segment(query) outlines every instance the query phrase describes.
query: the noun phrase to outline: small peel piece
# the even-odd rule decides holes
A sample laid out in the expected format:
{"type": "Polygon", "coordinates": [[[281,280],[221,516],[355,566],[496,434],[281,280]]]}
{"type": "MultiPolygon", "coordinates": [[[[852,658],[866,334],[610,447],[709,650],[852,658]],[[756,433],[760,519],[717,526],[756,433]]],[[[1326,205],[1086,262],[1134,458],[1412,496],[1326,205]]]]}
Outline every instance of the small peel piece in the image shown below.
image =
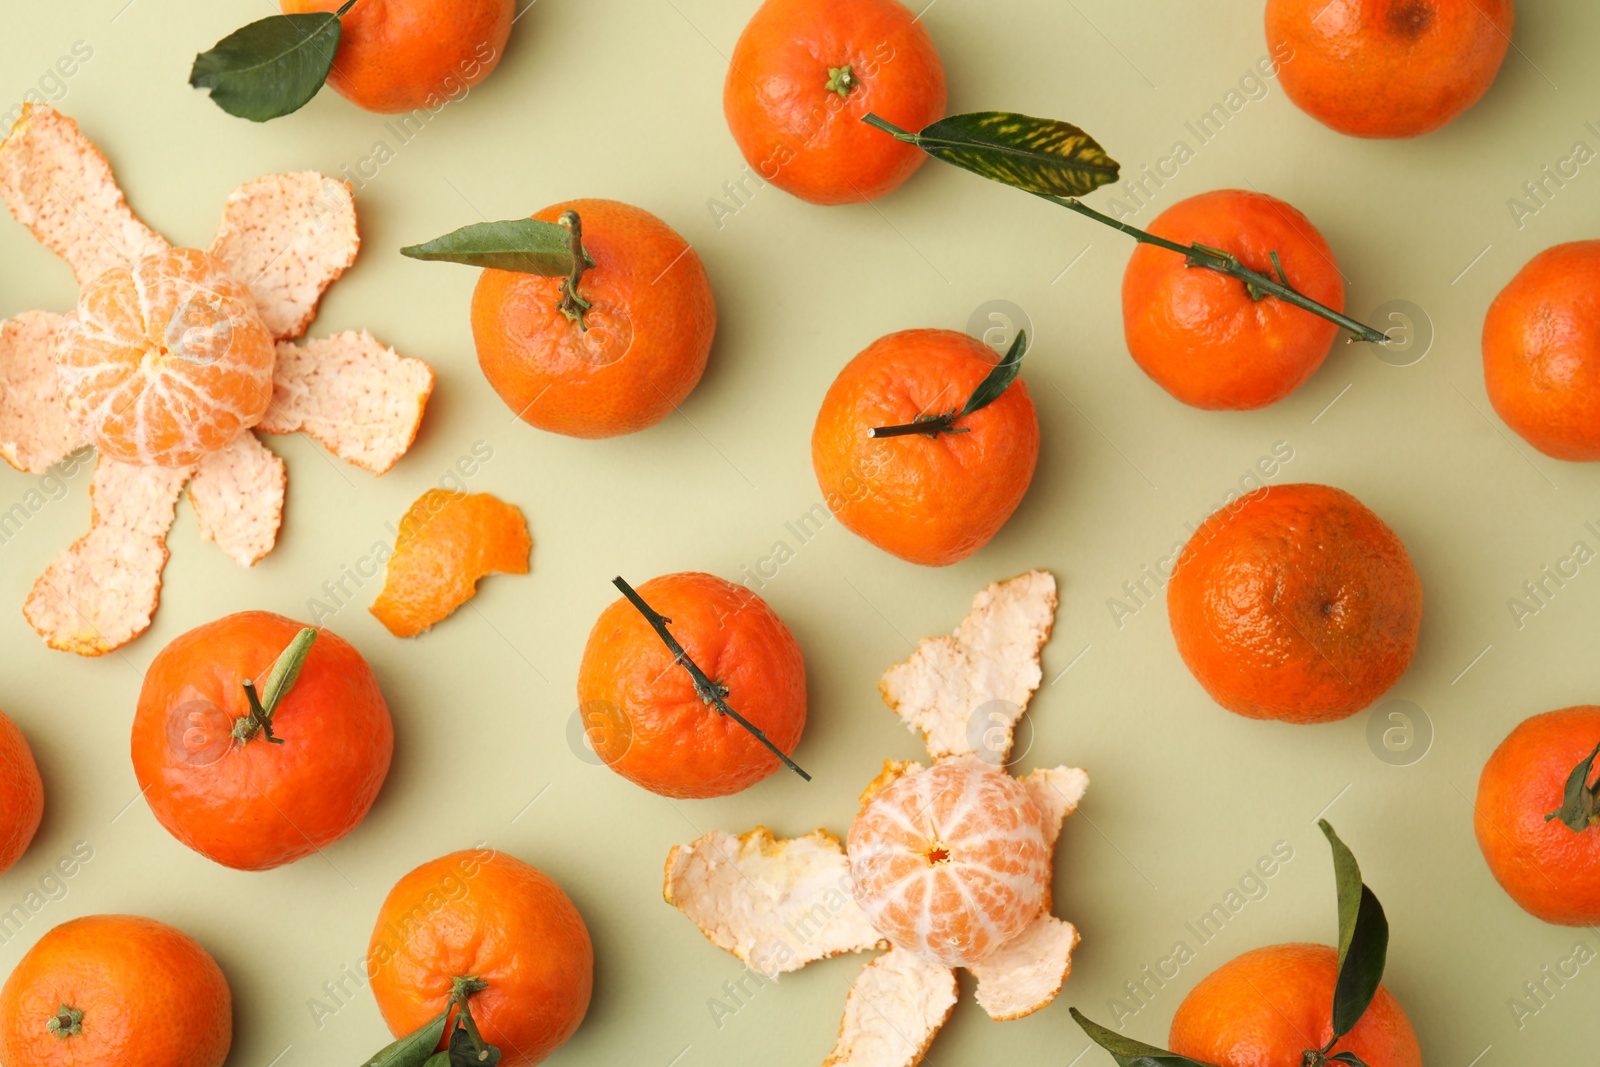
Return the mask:
{"type": "Polygon", "coordinates": [[[241,566],[249,567],[272,551],[281,521],[287,477],[283,461],[264,446],[253,433],[244,432],[229,447],[206,456],[196,467],[187,491],[203,538],[215,542],[241,566]]]}
{"type": "Polygon", "coordinates": [[[1058,602],[1055,579],[1048,571],[1036,570],[987,587],[974,598],[972,609],[950,636],[924,639],[910,659],[889,669],[878,682],[882,697],[913,731],[924,733],[930,755],[936,760],[955,755],[976,754],[994,764],[1003,765],[1011,749],[1013,728],[1043,678],[1039,654],[1050,635],[1058,602]]]}
{"type": "Polygon", "coordinates": [[[248,286],[269,329],[279,341],[300,337],[314,317],[323,292],[355,261],[360,243],[352,194],[349,184],[310,171],[268,175],[244,184],[228,196],[210,253],[225,264],[235,279],[248,286]]]}
{"type": "Polygon", "coordinates": [[[96,657],[121,647],[147,629],[159,598],[161,573],[169,554],[164,540],[175,516],[176,502],[192,470],[125,465],[101,457],[91,485],[92,515],[90,531],[57,557],[37,582],[24,605],[24,615],[52,648],[96,657]]]}
{"type": "Polygon", "coordinates": [[[849,992],[837,1042],[823,1067],[914,1067],[922,1060],[935,1036],[951,1015],[959,993],[954,971],[901,949],[892,949],[868,963],[849,992]]]}
{"type": "Polygon", "coordinates": [[[528,574],[531,538],[520,510],[486,493],[469,494],[443,489],[430,489],[416,500],[401,520],[394,554],[389,557],[384,585],[369,611],[396,637],[414,637],[450,615],[475,594],[477,581],[490,573],[528,574]]]}
{"type": "Polygon", "coordinates": [[[166,251],[170,244],[135,217],[100,150],[82,134],[76,123],[48,106],[25,103],[20,117],[0,146],[0,194],[17,220],[29,228],[40,242],[62,257],[72,268],[80,286],[113,266],[128,266],[145,255],[166,251]]]}
{"type": "Polygon", "coordinates": [[[995,1021],[1009,1021],[1024,1017],[1048,1006],[1057,996],[1071,972],[1071,956],[1081,937],[1073,925],[1043,912],[1019,934],[969,971],[977,979],[976,1000],[995,1021]]]}
{"type": "Polygon", "coordinates": [[[0,323],[0,457],[20,471],[40,474],[85,443],[82,434],[69,417],[59,390],[53,352],[56,332],[63,317],[42,311],[30,311],[0,323]]]}
{"type": "Polygon", "coordinates": [[[385,473],[412,444],[434,383],[434,372],[424,361],[400,356],[365,332],[347,331],[300,345],[278,343],[274,382],[274,397],[257,430],[275,435],[304,431],[337,455],[376,474],[385,473]]]}
{"type": "Polygon", "coordinates": [[[762,825],[738,837],[717,830],[670,851],[665,866],[664,899],[684,913],[714,945],[727,951],[770,980],[813,961],[887,945],[855,903],[847,860],[839,839],[822,829],[794,839],[777,839],[762,825]]]}

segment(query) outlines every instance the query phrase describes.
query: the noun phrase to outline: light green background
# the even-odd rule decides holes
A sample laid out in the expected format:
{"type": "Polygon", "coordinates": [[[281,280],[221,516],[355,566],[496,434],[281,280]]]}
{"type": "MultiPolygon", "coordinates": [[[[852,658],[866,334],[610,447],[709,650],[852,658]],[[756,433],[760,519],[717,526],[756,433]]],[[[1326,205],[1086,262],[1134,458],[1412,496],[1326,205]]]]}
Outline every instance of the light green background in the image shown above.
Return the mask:
{"type": "MultiPolygon", "coordinates": [[[[1128,240],[1039,202],[934,164],[878,205],[820,210],[766,188],[719,226],[710,204],[745,168],[720,116],[724,63],[754,0],[538,0],[519,21],[499,72],[407,143],[330,91],[296,115],[261,127],[228,117],[185,83],[191,57],[270,3],[88,0],[8,5],[0,47],[0,97],[8,109],[80,40],[94,49],[59,103],[108,154],[137,212],[177,244],[205,245],[232,188],[269,171],[355,168],[382,140],[397,152],[356,195],[365,250],[324,303],[311,335],[361,327],[436,368],[439,383],[415,449],[382,480],[335,461],[304,437],[271,440],[291,474],[278,548],[249,572],[200,539],[186,503],[180,509],[155,626],[120,653],[92,661],[45,649],[18,610],[37,573],[88,524],[87,473],[0,548],[0,704],[24,726],[47,777],[48,816],[31,853],[0,880],[0,909],[18,902],[77,840],[95,856],[0,954],[6,971],[48,927],[80,914],[130,910],[181,924],[217,954],[237,995],[235,1065],[360,1063],[387,1035],[365,989],[319,1027],[307,1002],[360,963],[379,901],[417,863],[481,839],[545,868],[565,885],[590,923],[598,959],[595,1002],[558,1064],[820,1064],[860,959],[822,962],[764,989],[718,1028],[707,1005],[743,969],[659,898],[665,852],[709,829],[847,830],[857,793],[885,759],[923,753],[876,696],[874,680],[921,636],[946,632],[981,585],[1041,565],[1058,575],[1064,596],[1022,767],[1065,762],[1088,768],[1094,784],[1058,848],[1057,910],[1084,936],[1062,1001],[1025,1021],[994,1024],[965,996],[929,1061],[1071,1063],[1086,1046],[1065,1005],[1109,1019],[1108,998],[1158,960],[1279,841],[1295,856],[1128,1024],[1127,1033],[1159,1042],[1185,990],[1232,955],[1265,943],[1335,937],[1330,862],[1312,821],[1325,810],[1357,853],[1394,926],[1387,982],[1412,1016],[1431,1066],[1491,1066],[1592,1059],[1600,962],[1591,963],[1518,1028],[1507,1002],[1596,933],[1548,927],[1521,913],[1493,884],[1471,836],[1471,800],[1482,761],[1513,724],[1532,713],[1600,698],[1594,657],[1600,564],[1589,564],[1519,629],[1506,602],[1581,540],[1600,548],[1600,469],[1542,458],[1493,417],[1480,382],[1478,336],[1485,304],[1523,262],[1550,243],[1596,235],[1600,174],[1591,163],[1518,228],[1506,201],[1581,140],[1598,149],[1600,8],[1580,0],[1523,0],[1514,48],[1490,96],[1454,126],[1421,140],[1370,144],[1332,134],[1293,108],[1275,82],[1245,104],[1136,218],[1215,187],[1253,187],[1293,201],[1321,228],[1339,257],[1357,314],[1399,298],[1424,307],[1438,333],[1430,355],[1403,369],[1343,346],[1305,388],[1264,412],[1222,415],[1185,409],[1144,378],[1125,354],[1116,308],[1128,240]],[[392,536],[386,525],[481,441],[494,455],[468,483],[520,505],[536,539],[531,577],[489,579],[471,605],[418,641],[394,640],[367,614],[375,580],[329,621],[373,662],[397,721],[395,767],[367,823],[324,855],[263,875],[222,870],[170,840],[138,800],[126,742],[142,669],[166,642],[195,625],[246,607],[309,617],[308,600],[392,536]],[[1351,490],[1400,532],[1423,578],[1427,608],[1416,664],[1390,695],[1421,707],[1436,735],[1421,762],[1394,767],[1369,749],[1367,715],[1312,729],[1245,721],[1213,706],[1175,656],[1160,597],[1117,626],[1106,601],[1170,551],[1280,441],[1294,453],[1274,479],[1323,481],[1351,490]],[[721,323],[708,374],[677,417],[624,440],[570,441],[515,423],[476,370],[466,312],[476,271],[404,260],[396,248],[482,218],[511,218],[577,195],[620,198],[655,211],[694,243],[717,290],[721,323]],[[1025,375],[1042,421],[1043,451],[1031,493],[1003,533],[974,559],[936,572],[898,562],[831,523],[803,547],[785,526],[819,502],[807,450],[816,405],[839,366],[881,333],[916,326],[961,327],[991,298],[1023,307],[1038,336],[1025,375]],[[780,774],[735,799],[670,803],[574,756],[567,742],[577,664],[591,620],[615,596],[608,579],[701,568],[737,580],[784,541],[795,553],[760,590],[793,628],[807,655],[812,711],[798,757],[816,781],[780,774]]],[[[1080,122],[1134,175],[1160,159],[1265,56],[1259,1],[938,0],[924,16],[949,68],[951,110],[1011,108],[1080,122]]],[[[71,273],[11,220],[0,218],[0,316],[74,303],[71,273]]],[[[0,469],[0,510],[22,499],[37,478],[0,469]]]]}

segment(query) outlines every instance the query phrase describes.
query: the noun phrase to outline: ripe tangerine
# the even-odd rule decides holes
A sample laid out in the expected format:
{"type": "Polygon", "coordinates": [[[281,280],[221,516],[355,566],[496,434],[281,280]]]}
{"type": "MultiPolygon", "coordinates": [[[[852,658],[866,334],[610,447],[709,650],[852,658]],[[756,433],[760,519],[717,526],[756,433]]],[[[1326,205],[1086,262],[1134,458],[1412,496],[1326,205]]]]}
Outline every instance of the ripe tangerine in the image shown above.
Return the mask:
{"type": "MultiPolygon", "coordinates": [[[[576,907],[552,877],[519,859],[488,849],[455,852],[423,864],[399,880],[381,906],[369,946],[367,970],[380,1013],[396,1038],[416,1031],[447,1008],[456,978],[477,978],[485,987],[471,996],[467,1007],[487,1043],[501,1049],[500,1067],[529,1067],[542,1061],[574,1034],[587,1012],[593,985],[593,952],[588,930],[576,907]]],[[[454,1028],[454,1007],[446,1035],[454,1028]]]]}
{"type": "Polygon", "coordinates": [[[924,152],[862,123],[869,111],[908,130],[920,130],[943,116],[946,100],[945,72],[932,40],[917,16],[898,0],[766,0],[747,24],[735,47],[724,87],[724,111],[730,130],[747,162],[760,178],[814,204],[831,205],[875,200],[897,189],[924,161],[924,152]]]}
{"type": "MultiPolygon", "coordinates": [[[[731,795],[759,782],[783,766],[776,756],[745,729],[705,699],[642,614],[625,599],[617,599],[603,611],[588,637],[579,671],[578,700],[598,756],[617,773],[651,791],[668,797],[701,798],[731,795]]],[[[709,679],[721,687],[726,702],[786,754],[793,754],[805,727],[807,706],[804,662],[797,640],[770,606],[753,591],[705,573],[679,573],[658,577],[638,587],[639,597],[670,620],[669,631],[709,679]]]]}
{"type": "Polygon", "coordinates": [[[999,358],[980,341],[955,331],[923,329],[890,334],[875,342],[844,366],[825,396],[811,436],[813,466],[827,506],[846,528],[898,557],[921,565],[945,566],[970,556],[993,538],[1016,510],[1031,483],[1039,452],[1039,429],[1034,404],[1020,377],[992,403],[958,420],[954,432],[886,438],[868,437],[871,429],[911,423],[922,417],[960,409],[999,358]]]}
{"type": "MultiPolygon", "coordinates": [[[[1196,408],[1239,410],[1261,408],[1288,395],[1312,376],[1327,356],[1338,333],[1338,325],[1266,293],[1258,299],[1241,281],[1213,270],[1190,267],[1184,255],[1156,246],[1140,243],[1128,262],[1121,291],[1125,334],[1130,354],[1146,374],[1177,399],[1196,408]]],[[[1236,255],[1245,267],[1278,279],[1280,265],[1290,287],[1337,312],[1344,309],[1344,283],[1328,244],[1308,219],[1291,205],[1262,193],[1221,189],[1175,203],[1150,224],[1149,232],[1184,245],[1199,244],[1236,255]]]]}
{"type": "Polygon", "coordinates": [[[521,419],[538,428],[577,437],[596,438],[636,432],[663,420],[690,395],[705,369],[716,326],[716,306],[699,254],[662,220],[642,209],[614,201],[589,199],[559,203],[536,213],[533,218],[552,223],[571,210],[580,217],[583,244],[596,264],[583,273],[578,294],[593,305],[577,321],[561,309],[563,279],[488,268],[482,272],[472,300],[471,320],[480,366],[494,390],[521,419]]]}
{"type": "Polygon", "coordinates": [[[1295,484],[1265,488],[1212,514],[1185,546],[1168,587],[1169,620],[1180,655],[1196,679],[1219,704],[1240,716],[1317,724],[1346,717],[1372,704],[1405,673],[1415,652],[1422,608],[1421,585],[1403,543],[1383,521],[1347,492],[1318,484],[1295,484]]]}

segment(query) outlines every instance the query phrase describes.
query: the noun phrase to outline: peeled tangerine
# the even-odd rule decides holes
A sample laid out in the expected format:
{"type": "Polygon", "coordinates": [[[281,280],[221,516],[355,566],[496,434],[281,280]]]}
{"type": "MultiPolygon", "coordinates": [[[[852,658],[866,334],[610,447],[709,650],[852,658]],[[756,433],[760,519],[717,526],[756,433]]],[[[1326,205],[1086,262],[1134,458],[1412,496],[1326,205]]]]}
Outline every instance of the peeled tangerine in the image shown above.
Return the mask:
{"type": "Polygon", "coordinates": [[[207,253],[194,249],[169,249],[105,271],[83,285],[75,312],[65,317],[57,337],[56,358],[59,386],[70,417],[107,458],[138,466],[187,467],[231,444],[241,433],[262,421],[273,395],[274,342],[249,288],[232,277],[225,265],[207,253]]]}
{"type": "Polygon", "coordinates": [[[1051,869],[1051,847],[1040,811],[1020,781],[974,757],[945,761],[922,773],[901,777],[869,798],[850,830],[847,846],[856,899],[874,927],[896,946],[947,966],[973,967],[1023,931],[1041,912],[1051,869]]]}

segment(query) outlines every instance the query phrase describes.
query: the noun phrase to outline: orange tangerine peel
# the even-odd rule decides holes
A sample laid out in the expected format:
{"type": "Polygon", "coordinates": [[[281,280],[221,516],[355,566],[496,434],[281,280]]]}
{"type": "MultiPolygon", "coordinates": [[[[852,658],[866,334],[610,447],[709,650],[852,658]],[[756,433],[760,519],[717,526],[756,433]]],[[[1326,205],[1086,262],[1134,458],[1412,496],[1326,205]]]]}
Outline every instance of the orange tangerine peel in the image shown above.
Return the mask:
{"type": "Polygon", "coordinates": [[[90,532],[57,558],[29,595],[24,613],[50,646],[93,656],[117,649],[147,628],[158,600],[168,532],[185,482],[203,535],[247,567],[274,546],[286,491],[284,465],[249,432],[308,432],[339,456],[380,474],[412,444],[433,385],[433,371],[420,361],[399,356],[364,332],[291,345],[311,321],[324,290],[352,264],[360,247],[350,186],[312,172],[272,175],[247,183],[227,198],[217,235],[207,251],[174,248],[133,214],[104,157],[73,121],[47,106],[28,104],[0,147],[0,194],[15,217],[71,266],[81,288],[77,311],[65,317],[35,310],[0,323],[0,456],[17,469],[40,474],[86,443],[100,445],[90,532]]]}
{"type": "Polygon", "coordinates": [[[369,610],[394,636],[411,638],[449,616],[475,594],[477,581],[491,573],[528,574],[531,538],[520,510],[486,493],[469,494],[443,489],[430,489],[415,501],[402,519],[393,556],[389,558],[384,586],[369,610]]]}
{"type": "Polygon", "coordinates": [[[1004,769],[1013,727],[1042,679],[1040,651],[1049,635],[1058,603],[1055,580],[1048,572],[1035,571],[986,587],[953,635],[923,642],[911,659],[887,671],[879,686],[885,699],[910,726],[923,731],[933,764],[889,760],[866,788],[845,849],[825,830],[785,841],[760,827],[738,837],[716,830],[669,852],[664,895],[712,941],[769,978],[831,955],[890,946],[866,965],[847,997],[839,1035],[824,1067],[911,1067],[920,1062],[958,1000],[957,966],[975,976],[977,1002],[996,1022],[1022,1018],[1051,1004],[1066,981],[1080,936],[1075,926],[1051,914],[1052,855],[1064,819],[1075,810],[1090,783],[1086,771],[1070,767],[1041,768],[1017,779],[1004,769]],[[983,722],[986,730],[970,734],[970,721],[983,722]],[[997,703],[1015,707],[995,717],[997,703]]]}

